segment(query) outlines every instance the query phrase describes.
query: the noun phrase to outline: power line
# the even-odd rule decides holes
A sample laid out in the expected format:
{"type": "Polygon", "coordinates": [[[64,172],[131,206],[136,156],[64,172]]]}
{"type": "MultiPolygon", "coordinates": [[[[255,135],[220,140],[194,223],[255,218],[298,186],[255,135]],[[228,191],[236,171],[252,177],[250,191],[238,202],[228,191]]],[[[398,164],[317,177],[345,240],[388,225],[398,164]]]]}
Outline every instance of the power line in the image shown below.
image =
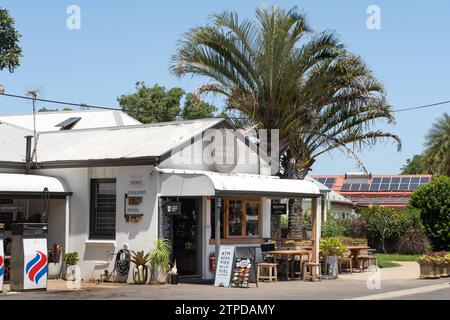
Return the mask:
{"type": "MultiPolygon", "coordinates": [[[[4,93],[0,93],[0,95],[8,97],[32,100],[50,103],[57,104],[73,106],[89,108],[98,109],[110,110],[123,111],[119,108],[108,107],[102,106],[91,105],[80,103],[76,103],[57,100],[44,99],[40,98],[34,98],[26,96],[17,95],[4,93]]],[[[409,111],[421,109],[429,108],[446,104],[450,104],[450,100],[429,104],[412,107],[410,107],[394,110],[392,112],[396,113],[409,111]]],[[[253,118],[247,117],[228,117],[230,118],[240,120],[250,120],[253,118]]],[[[278,120],[281,118],[264,118],[267,120],[278,120]]]]}
{"type": "Polygon", "coordinates": [[[50,103],[57,104],[75,106],[89,108],[101,109],[110,110],[117,110],[122,111],[122,109],[109,107],[91,105],[80,103],[75,103],[62,101],[45,99],[39,98],[33,98],[26,96],[17,95],[2,93],[0,93],[0,95],[6,96],[8,97],[19,98],[23,99],[32,100],[50,103]]]}

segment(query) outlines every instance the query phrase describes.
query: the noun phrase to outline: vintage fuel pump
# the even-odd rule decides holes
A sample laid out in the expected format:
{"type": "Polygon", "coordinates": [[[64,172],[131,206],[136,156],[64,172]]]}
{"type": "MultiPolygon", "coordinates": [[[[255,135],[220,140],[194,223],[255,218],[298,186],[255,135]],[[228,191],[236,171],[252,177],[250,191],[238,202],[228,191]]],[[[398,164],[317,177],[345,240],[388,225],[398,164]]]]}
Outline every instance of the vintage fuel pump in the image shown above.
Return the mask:
{"type": "Polygon", "coordinates": [[[40,223],[31,222],[29,223],[20,223],[12,224],[11,264],[10,275],[11,273],[11,282],[10,280],[11,291],[18,291],[40,289],[47,290],[47,273],[48,259],[47,255],[48,251],[47,246],[47,242],[48,226],[47,222],[49,205],[49,198],[48,189],[44,189],[43,194],[43,210],[41,216],[40,223]]]}

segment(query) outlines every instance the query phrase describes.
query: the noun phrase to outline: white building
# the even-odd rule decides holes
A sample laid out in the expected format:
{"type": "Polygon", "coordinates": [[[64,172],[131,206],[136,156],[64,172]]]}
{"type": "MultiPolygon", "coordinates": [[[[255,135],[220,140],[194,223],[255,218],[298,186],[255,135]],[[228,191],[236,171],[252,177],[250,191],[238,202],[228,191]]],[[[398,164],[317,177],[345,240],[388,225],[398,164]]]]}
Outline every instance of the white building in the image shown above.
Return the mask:
{"type": "MultiPolygon", "coordinates": [[[[250,249],[259,247],[270,235],[271,199],[293,197],[312,198],[314,234],[313,259],[317,259],[320,234],[320,195],[319,188],[310,181],[285,180],[270,176],[270,164],[268,159],[257,154],[252,144],[237,134],[233,135],[234,149],[231,155],[235,161],[233,166],[217,164],[217,150],[212,148],[211,129],[230,128],[224,119],[208,119],[144,125],[121,125],[117,123],[88,129],[76,129],[82,123],[80,119],[71,130],[50,130],[61,118],[47,117],[52,124],[44,123],[37,117],[37,127],[42,129],[35,142],[28,121],[5,123],[8,119],[4,118],[0,124],[0,203],[17,204],[17,212],[1,212],[0,221],[8,224],[28,220],[42,212],[43,189],[48,188],[50,199],[48,244],[60,243],[67,252],[78,252],[83,280],[96,279],[105,269],[113,270],[114,256],[107,253],[116,252],[125,245],[132,250],[150,250],[158,237],[169,238],[173,244],[172,258],[176,260],[180,274],[213,278],[213,274],[208,267],[208,259],[217,244],[231,244],[240,248],[238,254],[249,255],[250,249]],[[182,206],[180,215],[169,215],[166,205],[170,201],[182,206]],[[220,234],[214,227],[220,221],[220,234]],[[215,207],[218,198],[223,205],[215,207]]],[[[229,156],[227,148],[225,156],[229,156]]]]}

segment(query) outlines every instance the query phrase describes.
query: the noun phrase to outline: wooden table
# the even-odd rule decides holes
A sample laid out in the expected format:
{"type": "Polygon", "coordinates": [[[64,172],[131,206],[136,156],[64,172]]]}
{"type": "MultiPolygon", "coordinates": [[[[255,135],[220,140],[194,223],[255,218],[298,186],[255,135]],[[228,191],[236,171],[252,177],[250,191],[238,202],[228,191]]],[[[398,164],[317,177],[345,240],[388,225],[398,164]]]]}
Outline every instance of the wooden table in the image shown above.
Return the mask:
{"type": "Polygon", "coordinates": [[[299,258],[300,264],[301,269],[301,265],[303,256],[307,256],[309,262],[311,251],[295,250],[276,250],[266,252],[273,255],[275,259],[280,261],[280,265],[279,272],[281,275],[282,280],[291,280],[294,275],[293,268],[291,267],[290,260],[294,261],[296,256],[300,257],[299,258]]]}
{"type": "Polygon", "coordinates": [[[351,253],[350,256],[352,259],[353,267],[355,268],[359,268],[358,256],[359,256],[361,250],[366,250],[370,249],[370,247],[364,246],[348,246],[348,251],[349,249],[351,253]]]}

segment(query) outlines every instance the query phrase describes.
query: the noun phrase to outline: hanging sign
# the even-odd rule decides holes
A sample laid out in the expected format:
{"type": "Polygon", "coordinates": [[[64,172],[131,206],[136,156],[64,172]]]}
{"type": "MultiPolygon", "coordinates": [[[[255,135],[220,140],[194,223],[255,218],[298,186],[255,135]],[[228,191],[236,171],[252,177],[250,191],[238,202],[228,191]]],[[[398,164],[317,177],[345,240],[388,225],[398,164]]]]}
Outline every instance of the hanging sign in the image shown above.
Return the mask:
{"type": "Polygon", "coordinates": [[[181,215],[181,202],[168,201],[163,204],[163,210],[166,215],[181,215]]]}
{"type": "Polygon", "coordinates": [[[218,286],[229,287],[232,274],[233,264],[234,264],[235,246],[220,246],[219,254],[217,262],[216,272],[214,286],[218,286]]]}
{"type": "Polygon", "coordinates": [[[128,186],[128,190],[126,194],[125,193],[124,214],[127,222],[139,222],[144,214],[144,207],[143,203],[144,197],[146,193],[146,187],[144,177],[144,175],[140,174],[135,174],[130,176],[128,186]]]}
{"type": "Polygon", "coordinates": [[[143,214],[143,197],[131,196],[127,194],[125,194],[125,216],[131,215],[136,216],[142,216],[143,214]]]}
{"type": "Polygon", "coordinates": [[[0,204],[0,213],[11,212],[15,212],[22,211],[22,207],[21,205],[13,204],[0,204]]]}
{"type": "Polygon", "coordinates": [[[274,215],[283,215],[287,214],[287,205],[282,203],[272,203],[271,206],[271,214],[274,215]]]}

